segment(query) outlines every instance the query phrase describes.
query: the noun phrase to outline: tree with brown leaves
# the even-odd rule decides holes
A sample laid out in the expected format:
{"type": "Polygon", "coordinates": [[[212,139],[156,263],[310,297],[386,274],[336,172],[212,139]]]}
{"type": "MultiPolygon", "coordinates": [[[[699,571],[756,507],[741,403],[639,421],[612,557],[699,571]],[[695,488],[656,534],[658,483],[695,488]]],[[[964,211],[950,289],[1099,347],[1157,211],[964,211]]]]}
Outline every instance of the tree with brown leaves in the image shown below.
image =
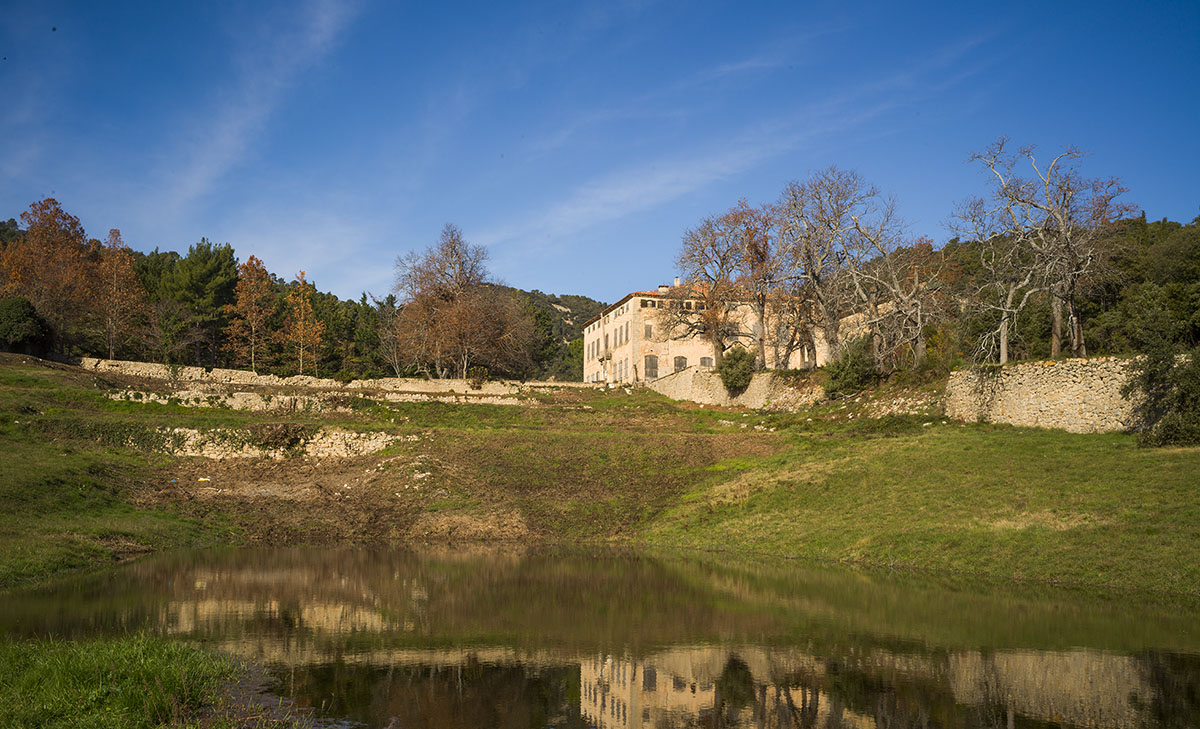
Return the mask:
{"type": "Polygon", "coordinates": [[[31,205],[29,210],[20,215],[26,229],[25,234],[0,251],[0,284],[5,294],[27,298],[51,327],[55,336],[55,347],[59,352],[79,340],[92,300],[90,285],[92,272],[88,257],[88,240],[78,218],[66,213],[55,199],[47,198],[31,205]]]}
{"type": "Polygon", "coordinates": [[[303,375],[306,358],[311,362],[315,372],[315,352],[320,345],[326,325],[315,316],[312,305],[313,285],[305,280],[305,271],[299,271],[295,283],[286,294],[287,315],[282,333],[282,340],[285,345],[290,347],[296,355],[299,369],[299,374],[303,375]]]}
{"type": "Polygon", "coordinates": [[[95,294],[103,336],[109,359],[114,359],[117,348],[136,334],[145,317],[147,295],[135,270],[133,253],[123,241],[119,229],[113,228],[110,232],[100,252],[100,259],[96,267],[97,283],[95,294]]]}
{"type": "Polygon", "coordinates": [[[225,348],[232,353],[239,362],[249,361],[251,369],[257,373],[257,354],[265,335],[267,326],[274,309],[275,300],[269,274],[262,261],[251,254],[246,261],[238,266],[238,280],[235,288],[236,302],[227,308],[233,317],[226,330],[228,338],[225,348]]]}
{"type": "Polygon", "coordinates": [[[467,243],[456,226],[447,223],[437,244],[420,254],[413,253],[397,261],[396,291],[401,305],[396,318],[396,346],[404,364],[436,377],[455,376],[465,378],[471,367],[478,366],[513,375],[523,375],[532,365],[530,353],[534,330],[532,318],[522,303],[507,291],[490,283],[486,267],[486,249],[467,243]]]}
{"type": "Polygon", "coordinates": [[[741,249],[737,267],[737,283],[749,298],[755,314],[755,333],[756,369],[763,369],[767,366],[766,345],[768,334],[768,309],[771,299],[777,298],[784,268],[782,257],[773,234],[776,221],[773,206],[752,207],[743,199],[722,216],[721,224],[736,246],[741,249]]]}

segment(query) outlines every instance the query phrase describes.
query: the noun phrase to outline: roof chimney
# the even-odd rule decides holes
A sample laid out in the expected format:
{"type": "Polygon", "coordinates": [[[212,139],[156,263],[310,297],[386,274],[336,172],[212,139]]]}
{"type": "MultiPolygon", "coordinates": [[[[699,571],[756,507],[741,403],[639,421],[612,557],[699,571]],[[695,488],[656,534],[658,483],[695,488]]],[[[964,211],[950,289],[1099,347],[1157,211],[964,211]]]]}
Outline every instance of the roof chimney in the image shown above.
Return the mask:
{"type": "Polygon", "coordinates": [[[668,286],[664,284],[660,284],[658,287],[658,292],[662,294],[666,294],[669,290],[668,286]]]}
{"type": "Polygon", "coordinates": [[[674,286],[677,287],[680,285],[680,281],[679,277],[675,277],[674,280],[674,286]]]}

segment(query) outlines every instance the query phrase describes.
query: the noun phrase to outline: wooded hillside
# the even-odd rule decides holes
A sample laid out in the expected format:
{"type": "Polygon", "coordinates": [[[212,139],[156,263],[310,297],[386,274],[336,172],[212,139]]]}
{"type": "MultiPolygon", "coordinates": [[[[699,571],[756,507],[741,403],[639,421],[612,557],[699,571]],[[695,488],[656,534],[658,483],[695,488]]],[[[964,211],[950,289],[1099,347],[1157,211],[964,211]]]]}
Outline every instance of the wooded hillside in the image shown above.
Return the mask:
{"type": "MultiPolygon", "coordinates": [[[[154,250],[146,254],[129,248],[115,228],[102,241],[88,236],[81,224],[52,198],[35,203],[17,219],[0,222],[0,349],[67,356],[92,356],[214,367],[244,367],[275,374],[308,374],[345,379],[430,373],[429,363],[396,350],[396,314],[412,303],[392,293],[376,301],[364,294],[354,301],[319,290],[305,271],[288,278],[271,271],[253,254],[241,261],[232,246],[202,239],[183,252],[154,250]]],[[[605,306],[587,297],[522,291],[481,279],[479,283],[509,303],[523,325],[517,355],[489,370],[485,375],[540,379],[579,380],[582,375],[582,347],[570,342],[581,337],[581,323],[605,306]]]]}

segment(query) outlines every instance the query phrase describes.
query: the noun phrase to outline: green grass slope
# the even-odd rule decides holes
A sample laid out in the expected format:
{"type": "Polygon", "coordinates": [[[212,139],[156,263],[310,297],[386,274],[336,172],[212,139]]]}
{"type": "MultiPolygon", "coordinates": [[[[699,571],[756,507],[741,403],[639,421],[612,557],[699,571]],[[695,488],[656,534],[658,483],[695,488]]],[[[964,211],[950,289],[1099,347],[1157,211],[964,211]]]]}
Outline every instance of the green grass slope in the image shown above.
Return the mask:
{"type": "MultiPolygon", "coordinates": [[[[335,415],[254,413],[109,400],[104,393],[113,386],[79,371],[5,359],[0,370],[0,589],[148,551],[244,541],[272,544],[283,533],[291,544],[311,533],[330,541],[385,541],[422,519],[489,526],[519,525],[516,540],[609,541],[766,553],[885,567],[1125,590],[1200,597],[1200,449],[1139,449],[1127,434],[1085,435],[997,426],[965,426],[933,417],[868,418],[852,404],[781,414],[717,411],[676,403],[649,392],[574,392],[526,406],[380,402],[335,415]],[[149,503],[132,498],[140,483],[168,484],[180,460],[152,452],[156,427],[250,427],[326,425],[420,435],[381,454],[372,510],[358,514],[366,525],[395,521],[397,532],[338,531],[351,513],[349,499],[264,504],[252,494],[241,501],[190,501],[185,492],[149,503]],[[405,489],[414,470],[424,471],[419,489],[405,489]]],[[[283,477],[310,478],[302,463],[283,477]]],[[[234,477],[243,466],[225,462],[223,474],[234,477]]],[[[354,463],[358,475],[374,466],[354,463]]]]}
{"type": "Polygon", "coordinates": [[[895,568],[927,570],[1106,588],[1111,587],[1200,595],[1200,449],[1138,449],[1131,435],[1078,435],[1046,430],[950,423],[939,420],[892,418],[890,431],[872,435],[854,429],[809,426],[786,453],[746,464],[734,478],[714,477],[644,524],[643,538],[650,542],[701,548],[745,550],[895,568]]]}

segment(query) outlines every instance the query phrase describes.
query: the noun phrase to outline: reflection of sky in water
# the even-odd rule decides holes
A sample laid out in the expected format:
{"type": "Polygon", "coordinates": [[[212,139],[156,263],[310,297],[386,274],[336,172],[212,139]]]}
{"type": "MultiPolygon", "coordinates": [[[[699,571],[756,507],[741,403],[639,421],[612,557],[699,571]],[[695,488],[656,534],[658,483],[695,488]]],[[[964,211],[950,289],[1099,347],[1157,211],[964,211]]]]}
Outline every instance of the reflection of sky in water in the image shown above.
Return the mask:
{"type": "Polygon", "coordinates": [[[880,581],[854,573],[687,557],[570,552],[275,550],[168,556],[10,596],[0,620],[4,633],[77,635],[145,629],[203,643],[268,666],[279,691],[323,713],[385,728],[394,718],[403,726],[593,726],[607,729],[687,726],[818,727],[1196,726],[1200,720],[1200,660],[1195,653],[1196,615],[1164,607],[1090,602],[1058,593],[1017,595],[880,581]]]}

